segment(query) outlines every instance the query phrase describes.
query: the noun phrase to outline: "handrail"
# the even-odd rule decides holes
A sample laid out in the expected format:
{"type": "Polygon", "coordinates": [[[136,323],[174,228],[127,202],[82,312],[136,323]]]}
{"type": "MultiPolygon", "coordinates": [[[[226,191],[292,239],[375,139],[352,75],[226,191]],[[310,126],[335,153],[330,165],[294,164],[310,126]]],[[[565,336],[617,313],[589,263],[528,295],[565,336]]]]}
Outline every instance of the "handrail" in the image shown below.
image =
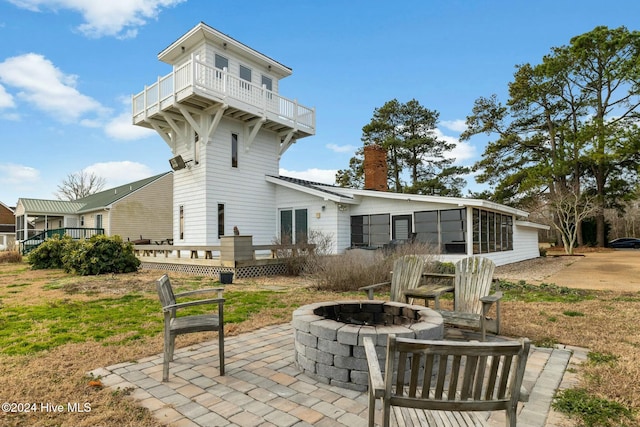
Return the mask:
{"type": "Polygon", "coordinates": [[[296,101],[281,96],[277,93],[255,84],[232,74],[225,69],[218,69],[197,59],[193,54],[191,59],[163,77],[159,77],[156,83],[146,87],[143,91],[133,96],[132,104],[134,117],[141,115],[146,117],[155,113],[162,109],[166,101],[173,100],[178,93],[190,87],[238,100],[257,107],[264,112],[268,112],[285,121],[291,122],[293,127],[315,130],[315,109],[301,105],[296,101]]]}
{"type": "Polygon", "coordinates": [[[62,237],[68,234],[72,239],[77,240],[86,239],[98,234],[104,234],[104,228],[65,227],[65,228],[52,229],[46,230],[36,235],[22,241],[20,244],[22,254],[26,254],[38,247],[46,240],[51,238],[55,235],[62,237]]]}

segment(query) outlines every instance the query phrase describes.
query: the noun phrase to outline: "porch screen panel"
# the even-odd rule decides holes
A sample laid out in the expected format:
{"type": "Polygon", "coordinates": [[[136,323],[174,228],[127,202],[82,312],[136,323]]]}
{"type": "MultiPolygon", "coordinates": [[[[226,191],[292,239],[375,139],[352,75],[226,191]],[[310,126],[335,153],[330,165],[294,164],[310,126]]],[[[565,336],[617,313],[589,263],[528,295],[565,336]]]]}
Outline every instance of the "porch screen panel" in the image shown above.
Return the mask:
{"type": "Polygon", "coordinates": [[[415,212],[414,217],[416,237],[417,241],[437,246],[439,243],[438,213],[438,212],[439,211],[432,211],[415,212]]]}
{"type": "Polygon", "coordinates": [[[355,247],[364,246],[368,246],[369,244],[368,226],[369,226],[369,216],[351,216],[351,245],[355,247]],[[367,231],[365,234],[365,230],[367,231]]]}
{"type": "Polygon", "coordinates": [[[455,253],[457,254],[466,252],[466,209],[462,208],[463,209],[445,210],[440,211],[440,225],[442,248],[441,247],[443,253],[455,253]]]}
{"type": "Polygon", "coordinates": [[[480,213],[479,209],[474,208],[472,213],[473,217],[472,222],[473,220],[473,254],[477,254],[481,253],[480,226],[480,213]]]}

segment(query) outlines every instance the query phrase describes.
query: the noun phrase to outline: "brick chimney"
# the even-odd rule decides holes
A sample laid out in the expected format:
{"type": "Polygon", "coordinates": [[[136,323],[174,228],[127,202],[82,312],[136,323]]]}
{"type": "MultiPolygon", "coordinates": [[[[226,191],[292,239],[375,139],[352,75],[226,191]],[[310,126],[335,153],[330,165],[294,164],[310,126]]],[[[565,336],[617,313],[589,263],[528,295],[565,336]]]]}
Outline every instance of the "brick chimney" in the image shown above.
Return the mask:
{"type": "Polygon", "coordinates": [[[387,191],[387,176],[388,168],[386,158],[386,151],[378,145],[368,145],[364,147],[364,160],[363,164],[364,174],[364,189],[368,190],[387,191]]]}

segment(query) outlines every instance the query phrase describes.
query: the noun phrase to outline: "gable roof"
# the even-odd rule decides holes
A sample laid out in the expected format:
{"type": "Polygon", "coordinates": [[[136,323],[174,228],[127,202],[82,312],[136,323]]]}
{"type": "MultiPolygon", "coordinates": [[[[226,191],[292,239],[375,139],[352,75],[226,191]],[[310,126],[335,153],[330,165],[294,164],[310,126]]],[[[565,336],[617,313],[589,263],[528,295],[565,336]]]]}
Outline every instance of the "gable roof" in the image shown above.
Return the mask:
{"type": "Polygon", "coordinates": [[[361,197],[370,197],[399,200],[451,204],[457,206],[466,206],[482,208],[507,213],[522,217],[528,217],[529,213],[525,211],[515,208],[482,199],[478,199],[454,197],[421,195],[417,194],[386,192],[382,191],[357,189],[340,187],[332,185],[281,176],[266,176],[267,181],[299,191],[341,203],[350,204],[359,204],[361,197]]]}
{"type": "Polygon", "coordinates": [[[172,172],[166,172],[155,176],[96,193],[73,201],[37,199],[20,198],[19,202],[30,215],[50,214],[78,214],[99,209],[108,207],[119,200],[127,196],[172,172]]]}

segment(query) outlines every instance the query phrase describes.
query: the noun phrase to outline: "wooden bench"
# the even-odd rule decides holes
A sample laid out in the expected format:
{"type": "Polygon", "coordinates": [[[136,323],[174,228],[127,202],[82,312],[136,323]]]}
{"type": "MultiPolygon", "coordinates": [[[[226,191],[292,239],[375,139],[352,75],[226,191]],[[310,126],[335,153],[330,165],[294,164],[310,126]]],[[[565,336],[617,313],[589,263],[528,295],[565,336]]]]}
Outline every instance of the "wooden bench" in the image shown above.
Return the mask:
{"type": "Polygon", "coordinates": [[[369,372],[369,426],[374,427],[376,400],[382,399],[382,426],[389,427],[392,418],[397,426],[435,425],[442,426],[486,426],[486,420],[479,412],[505,410],[506,427],[515,427],[518,402],[528,400],[528,394],[521,388],[530,346],[529,340],[489,342],[432,341],[397,338],[392,334],[388,338],[384,376],[381,371],[378,356],[381,349],[376,348],[371,338],[365,337],[363,341],[369,372]]]}

